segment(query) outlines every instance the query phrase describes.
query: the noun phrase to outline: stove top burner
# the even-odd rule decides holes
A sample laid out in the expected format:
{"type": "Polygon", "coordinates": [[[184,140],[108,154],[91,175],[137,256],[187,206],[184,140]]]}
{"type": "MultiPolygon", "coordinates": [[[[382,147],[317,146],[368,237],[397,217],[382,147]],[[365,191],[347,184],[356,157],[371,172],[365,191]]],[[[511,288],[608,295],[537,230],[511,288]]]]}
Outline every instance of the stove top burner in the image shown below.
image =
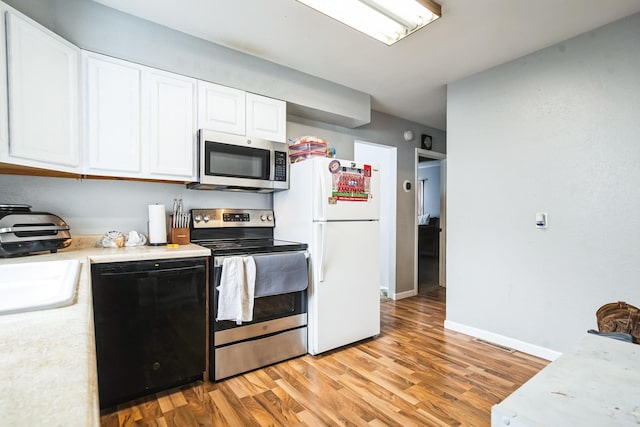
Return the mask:
{"type": "Polygon", "coordinates": [[[193,241],[192,242],[210,249],[214,255],[231,254],[269,252],[296,251],[307,249],[307,245],[303,243],[284,241],[267,238],[261,239],[210,239],[193,241]]]}
{"type": "Polygon", "coordinates": [[[272,210],[240,209],[191,209],[192,219],[190,230],[191,242],[209,248],[214,256],[253,254],[275,252],[302,251],[307,249],[307,244],[302,243],[277,240],[273,238],[273,230],[275,223],[272,210]]]}
{"type": "Polygon", "coordinates": [[[242,243],[234,241],[207,241],[205,242],[198,242],[200,245],[205,246],[211,249],[226,249],[242,247],[242,243]]]}

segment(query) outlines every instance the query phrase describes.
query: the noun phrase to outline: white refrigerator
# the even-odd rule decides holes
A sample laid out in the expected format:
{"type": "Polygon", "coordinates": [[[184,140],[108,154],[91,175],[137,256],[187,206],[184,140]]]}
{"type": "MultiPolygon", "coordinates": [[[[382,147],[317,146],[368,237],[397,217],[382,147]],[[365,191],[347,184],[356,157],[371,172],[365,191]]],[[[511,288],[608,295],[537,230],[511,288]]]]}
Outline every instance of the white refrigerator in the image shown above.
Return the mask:
{"type": "Polygon", "coordinates": [[[380,240],[379,217],[380,198],[379,185],[379,172],[376,167],[345,160],[318,157],[292,164],[290,171],[290,190],[274,193],[275,238],[303,242],[309,245],[311,278],[308,290],[308,353],[315,355],[380,334],[380,275],[379,256],[380,240]]]}

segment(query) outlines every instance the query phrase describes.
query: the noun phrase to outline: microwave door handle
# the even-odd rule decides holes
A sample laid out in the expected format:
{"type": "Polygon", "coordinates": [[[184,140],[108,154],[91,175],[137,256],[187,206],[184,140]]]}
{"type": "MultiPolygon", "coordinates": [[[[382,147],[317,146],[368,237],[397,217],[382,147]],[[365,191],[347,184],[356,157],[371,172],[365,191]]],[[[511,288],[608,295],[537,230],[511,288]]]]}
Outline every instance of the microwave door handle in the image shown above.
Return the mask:
{"type": "Polygon", "coordinates": [[[270,183],[273,184],[273,183],[275,179],[275,150],[276,149],[272,148],[269,151],[269,156],[270,161],[267,162],[268,172],[267,176],[270,183]]]}

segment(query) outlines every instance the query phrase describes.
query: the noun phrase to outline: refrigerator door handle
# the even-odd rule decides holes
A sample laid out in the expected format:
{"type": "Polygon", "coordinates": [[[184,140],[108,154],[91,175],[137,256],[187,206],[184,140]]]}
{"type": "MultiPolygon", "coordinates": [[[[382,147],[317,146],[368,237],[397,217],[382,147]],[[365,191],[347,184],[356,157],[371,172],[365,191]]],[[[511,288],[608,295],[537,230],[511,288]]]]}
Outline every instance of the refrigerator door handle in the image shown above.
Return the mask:
{"type": "Polygon", "coordinates": [[[319,280],[320,283],[324,282],[324,261],[326,242],[326,232],[324,223],[319,223],[320,237],[318,241],[320,243],[318,264],[319,280]]]}
{"type": "Polygon", "coordinates": [[[326,185],[325,178],[323,173],[318,173],[318,183],[320,187],[319,191],[320,199],[316,202],[319,202],[317,209],[317,218],[322,221],[326,220],[326,203],[328,203],[328,198],[326,192],[326,185]]]}

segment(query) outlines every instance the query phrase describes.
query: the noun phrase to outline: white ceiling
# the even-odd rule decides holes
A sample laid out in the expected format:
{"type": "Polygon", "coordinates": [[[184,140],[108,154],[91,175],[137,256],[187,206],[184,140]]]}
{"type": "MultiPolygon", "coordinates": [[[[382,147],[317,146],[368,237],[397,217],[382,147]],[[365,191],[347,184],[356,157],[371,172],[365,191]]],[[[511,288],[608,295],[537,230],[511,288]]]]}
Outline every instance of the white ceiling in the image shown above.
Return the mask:
{"type": "Polygon", "coordinates": [[[446,129],[446,84],[554,44],[613,21],[640,11],[640,0],[440,0],[444,17],[390,47],[357,32],[293,0],[95,0],[100,3],[201,38],[370,94],[373,109],[435,128],[446,129]]]}

